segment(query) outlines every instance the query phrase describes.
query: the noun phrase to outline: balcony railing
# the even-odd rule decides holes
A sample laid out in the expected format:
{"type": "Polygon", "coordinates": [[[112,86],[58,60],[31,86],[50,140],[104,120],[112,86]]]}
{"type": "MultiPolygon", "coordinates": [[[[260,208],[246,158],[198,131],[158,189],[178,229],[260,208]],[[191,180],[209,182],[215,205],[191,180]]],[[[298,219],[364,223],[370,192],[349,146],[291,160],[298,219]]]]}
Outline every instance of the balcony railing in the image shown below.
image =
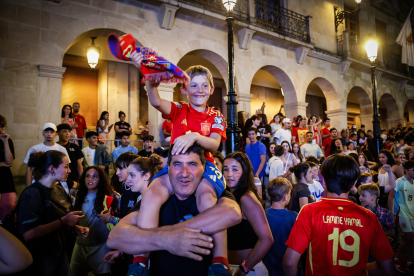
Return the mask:
{"type": "Polygon", "coordinates": [[[303,15],[281,7],[272,3],[267,0],[255,0],[255,11],[256,23],[260,24],[261,26],[274,32],[306,42],[310,42],[309,31],[309,25],[308,18],[303,15]]]}
{"type": "Polygon", "coordinates": [[[344,32],[344,34],[342,35],[337,36],[337,51],[338,55],[343,57],[344,58],[349,57],[349,56],[353,58],[358,59],[365,62],[369,62],[368,58],[367,57],[366,50],[364,49],[364,45],[361,44],[356,36],[351,36],[344,32]]]}
{"type": "MultiPolygon", "coordinates": [[[[205,9],[219,14],[226,15],[227,15],[227,12],[223,4],[223,0],[178,0],[178,2],[180,2],[184,3],[205,9]]],[[[236,19],[242,21],[249,21],[248,0],[238,0],[236,5],[234,9],[233,8],[232,16],[236,19]]]]}
{"type": "Polygon", "coordinates": [[[340,56],[343,56],[344,54],[345,49],[344,51],[344,49],[345,45],[344,47],[344,41],[345,43],[344,37],[343,35],[339,35],[338,37],[337,35],[337,46],[338,52],[336,53],[340,56]]]}
{"type": "Polygon", "coordinates": [[[401,55],[397,54],[387,50],[388,51],[383,51],[384,64],[385,68],[396,71],[403,74],[407,74],[407,68],[406,64],[401,63],[402,57],[401,55]]]}

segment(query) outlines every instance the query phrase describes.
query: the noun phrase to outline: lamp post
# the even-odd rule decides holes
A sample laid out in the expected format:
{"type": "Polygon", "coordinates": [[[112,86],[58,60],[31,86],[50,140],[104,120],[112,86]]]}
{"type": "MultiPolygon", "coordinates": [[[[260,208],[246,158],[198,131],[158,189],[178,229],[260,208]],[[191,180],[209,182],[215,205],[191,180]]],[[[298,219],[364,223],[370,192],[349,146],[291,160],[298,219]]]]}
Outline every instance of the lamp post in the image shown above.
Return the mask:
{"type": "Polygon", "coordinates": [[[375,40],[369,40],[365,46],[367,53],[369,59],[371,63],[371,76],[372,88],[373,110],[373,131],[375,147],[375,152],[374,157],[377,158],[382,145],[381,143],[380,130],[380,121],[378,113],[377,92],[377,84],[375,72],[376,67],[374,63],[376,58],[377,58],[378,44],[375,40]]]}
{"type": "Polygon", "coordinates": [[[226,144],[226,154],[240,150],[240,134],[241,130],[238,126],[237,107],[238,103],[236,99],[236,95],[234,87],[234,44],[233,31],[234,19],[231,14],[232,11],[236,4],[236,0],[223,0],[223,4],[228,12],[226,22],[227,20],[228,34],[228,91],[227,98],[228,96],[227,105],[227,124],[226,133],[227,137],[226,144]]]}

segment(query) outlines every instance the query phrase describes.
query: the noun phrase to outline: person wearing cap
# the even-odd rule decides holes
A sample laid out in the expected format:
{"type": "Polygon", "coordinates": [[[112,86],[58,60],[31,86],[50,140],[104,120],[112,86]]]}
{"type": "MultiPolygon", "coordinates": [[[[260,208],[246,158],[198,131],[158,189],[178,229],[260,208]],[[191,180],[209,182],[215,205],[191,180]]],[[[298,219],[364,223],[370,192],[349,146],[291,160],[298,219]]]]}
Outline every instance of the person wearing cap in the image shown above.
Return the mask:
{"type": "Polygon", "coordinates": [[[151,135],[147,135],[142,138],[144,143],[144,149],[138,152],[138,155],[144,157],[150,157],[153,152],[154,152],[153,145],[154,137],[151,135]]]}
{"type": "Polygon", "coordinates": [[[168,160],[169,150],[168,148],[160,147],[159,147],[154,150],[155,155],[156,154],[159,155],[162,159],[163,163],[160,165],[158,166],[162,169],[163,169],[167,166],[168,160]]]}
{"type": "Polygon", "coordinates": [[[129,141],[130,133],[130,132],[125,131],[118,134],[118,136],[120,139],[120,146],[119,146],[113,150],[112,155],[113,163],[116,168],[115,163],[118,157],[123,153],[128,151],[138,154],[138,150],[134,146],[130,145],[130,139],[129,141]]]}
{"type": "Polygon", "coordinates": [[[287,141],[291,146],[292,134],[290,130],[291,124],[291,120],[288,118],[284,118],[282,122],[282,129],[279,129],[276,133],[274,138],[276,143],[280,146],[282,142],[287,141]]]}
{"type": "MultiPolygon", "coordinates": [[[[45,140],[41,143],[31,147],[28,152],[24,160],[24,163],[28,164],[31,153],[36,152],[44,152],[52,150],[62,151],[68,158],[70,163],[71,162],[70,158],[66,149],[59,144],[55,143],[54,139],[57,135],[57,128],[55,124],[51,123],[46,123],[43,127],[42,134],[45,140]]],[[[32,177],[32,168],[27,165],[26,172],[26,182],[27,186],[31,185],[34,181],[32,177]]]]}
{"type": "Polygon", "coordinates": [[[98,132],[92,131],[86,132],[86,140],[88,141],[89,145],[81,150],[84,155],[83,162],[84,167],[94,166],[98,166],[102,168],[109,176],[109,166],[111,163],[111,159],[107,151],[102,147],[98,145],[98,132]]]}
{"type": "Polygon", "coordinates": [[[71,162],[69,166],[71,171],[68,176],[69,179],[75,182],[77,182],[83,171],[82,163],[82,159],[84,156],[79,146],[73,143],[69,142],[70,136],[71,136],[70,132],[72,131],[72,127],[68,124],[63,123],[57,126],[57,132],[59,139],[57,143],[66,149],[70,158],[71,162]]]}

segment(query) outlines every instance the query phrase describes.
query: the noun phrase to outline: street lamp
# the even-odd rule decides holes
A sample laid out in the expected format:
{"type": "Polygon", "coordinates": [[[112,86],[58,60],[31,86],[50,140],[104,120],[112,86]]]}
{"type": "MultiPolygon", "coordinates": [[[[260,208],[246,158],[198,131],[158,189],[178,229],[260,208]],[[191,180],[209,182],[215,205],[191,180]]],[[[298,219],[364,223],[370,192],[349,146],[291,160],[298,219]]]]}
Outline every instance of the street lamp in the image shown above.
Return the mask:
{"type": "Polygon", "coordinates": [[[93,71],[96,66],[97,66],[99,58],[100,48],[95,46],[94,40],[98,37],[91,37],[92,41],[92,44],[86,48],[88,63],[93,71]]]}
{"type": "Polygon", "coordinates": [[[362,0],[355,0],[355,1],[358,5],[358,6],[355,10],[351,11],[339,11],[339,8],[336,6],[334,6],[335,24],[335,32],[337,32],[338,28],[338,27],[345,19],[349,19],[350,15],[354,14],[359,13],[360,9],[361,9],[360,4],[362,0]]]}
{"type": "Polygon", "coordinates": [[[365,48],[367,52],[367,56],[371,63],[371,73],[372,87],[373,109],[373,131],[375,146],[375,152],[374,156],[377,160],[379,151],[382,145],[381,143],[380,130],[380,121],[378,113],[377,94],[377,84],[375,72],[376,67],[374,63],[376,58],[377,58],[378,44],[375,40],[370,40],[366,43],[365,48]]]}
{"type": "Polygon", "coordinates": [[[228,40],[228,88],[227,115],[227,124],[226,133],[227,137],[226,144],[226,154],[240,150],[240,134],[241,130],[238,126],[237,107],[238,103],[236,99],[236,95],[234,87],[234,44],[233,31],[234,19],[231,13],[236,4],[236,0],[223,0],[223,4],[227,10],[227,14],[228,40]]]}

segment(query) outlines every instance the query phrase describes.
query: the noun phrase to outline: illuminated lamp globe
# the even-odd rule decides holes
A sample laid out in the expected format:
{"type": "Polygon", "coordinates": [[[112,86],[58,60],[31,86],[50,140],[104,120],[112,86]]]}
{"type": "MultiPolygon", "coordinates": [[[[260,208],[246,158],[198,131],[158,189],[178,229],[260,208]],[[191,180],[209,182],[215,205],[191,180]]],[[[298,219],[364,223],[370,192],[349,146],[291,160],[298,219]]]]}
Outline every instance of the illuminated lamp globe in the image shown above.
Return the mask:
{"type": "Polygon", "coordinates": [[[368,59],[372,62],[374,62],[377,57],[378,45],[378,43],[374,40],[370,40],[365,44],[365,48],[367,52],[368,59]]]}
{"type": "Polygon", "coordinates": [[[227,11],[232,11],[236,4],[236,0],[221,0],[223,1],[223,5],[224,5],[227,11]]]}
{"type": "Polygon", "coordinates": [[[355,0],[357,4],[360,4],[361,2],[361,0],[355,0]]]}
{"type": "Polygon", "coordinates": [[[94,43],[94,39],[95,41],[96,37],[91,37],[92,41],[92,43],[90,46],[86,47],[86,51],[87,55],[88,63],[92,69],[93,70],[98,64],[100,49],[98,46],[97,48],[95,44],[94,43]]]}

